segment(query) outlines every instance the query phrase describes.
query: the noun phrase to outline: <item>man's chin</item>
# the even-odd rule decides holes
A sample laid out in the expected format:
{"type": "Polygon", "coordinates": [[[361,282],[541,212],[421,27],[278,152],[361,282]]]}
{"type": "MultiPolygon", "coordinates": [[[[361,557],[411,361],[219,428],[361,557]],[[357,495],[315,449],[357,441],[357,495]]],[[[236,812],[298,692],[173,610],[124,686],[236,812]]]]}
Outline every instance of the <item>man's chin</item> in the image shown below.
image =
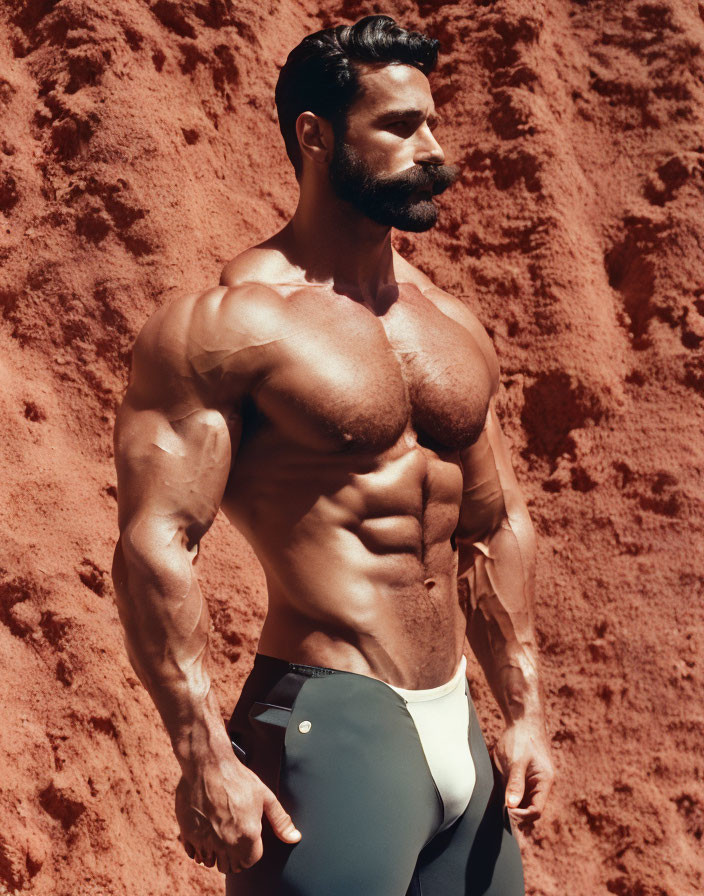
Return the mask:
{"type": "Polygon", "coordinates": [[[438,209],[431,200],[425,200],[414,204],[402,211],[398,211],[386,222],[399,231],[412,232],[424,232],[433,228],[438,221],[438,209]]]}

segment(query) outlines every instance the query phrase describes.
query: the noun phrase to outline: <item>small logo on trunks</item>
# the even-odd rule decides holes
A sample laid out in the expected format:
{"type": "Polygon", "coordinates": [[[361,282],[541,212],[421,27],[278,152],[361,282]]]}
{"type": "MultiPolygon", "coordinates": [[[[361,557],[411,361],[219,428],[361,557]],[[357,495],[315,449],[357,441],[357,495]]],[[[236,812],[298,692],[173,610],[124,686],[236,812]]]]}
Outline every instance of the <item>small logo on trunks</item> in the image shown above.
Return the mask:
{"type": "Polygon", "coordinates": [[[305,720],[305,721],[300,722],[298,728],[301,733],[306,734],[311,730],[312,724],[310,721],[305,720]]]}

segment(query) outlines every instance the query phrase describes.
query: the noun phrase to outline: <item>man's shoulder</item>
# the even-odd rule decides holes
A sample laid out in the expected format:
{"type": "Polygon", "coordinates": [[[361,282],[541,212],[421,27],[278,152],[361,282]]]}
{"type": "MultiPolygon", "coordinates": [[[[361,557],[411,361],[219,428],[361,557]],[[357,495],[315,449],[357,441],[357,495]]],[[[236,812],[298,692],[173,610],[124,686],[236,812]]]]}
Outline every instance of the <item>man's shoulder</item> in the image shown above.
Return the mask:
{"type": "Polygon", "coordinates": [[[158,354],[170,356],[173,361],[186,360],[209,346],[216,350],[224,346],[232,349],[248,347],[252,341],[257,342],[272,323],[272,316],[282,306],[283,298],[279,292],[266,283],[245,282],[232,286],[217,286],[180,296],[161,306],[147,319],[138,336],[136,344],[158,354]]]}
{"type": "Polygon", "coordinates": [[[277,284],[290,281],[293,270],[285,255],[277,246],[276,236],[257,245],[246,249],[227,262],[224,266],[220,278],[220,285],[224,286],[235,287],[245,283],[267,285],[275,289],[277,284]]]}
{"type": "Polygon", "coordinates": [[[180,296],[158,308],[147,320],[138,334],[133,351],[133,379],[144,385],[153,380],[163,383],[170,380],[180,389],[219,380],[224,373],[239,373],[245,381],[256,369],[255,352],[247,351],[277,338],[282,299],[279,293],[265,283],[245,282],[235,286],[218,286],[180,296]]]}
{"type": "Polygon", "coordinates": [[[465,301],[440,288],[425,274],[398,255],[399,262],[396,266],[397,274],[402,275],[404,280],[413,284],[437,309],[467,330],[480,349],[486,361],[495,387],[498,387],[499,373],[498,361],[492,341],[483,325],[465,301]]]}

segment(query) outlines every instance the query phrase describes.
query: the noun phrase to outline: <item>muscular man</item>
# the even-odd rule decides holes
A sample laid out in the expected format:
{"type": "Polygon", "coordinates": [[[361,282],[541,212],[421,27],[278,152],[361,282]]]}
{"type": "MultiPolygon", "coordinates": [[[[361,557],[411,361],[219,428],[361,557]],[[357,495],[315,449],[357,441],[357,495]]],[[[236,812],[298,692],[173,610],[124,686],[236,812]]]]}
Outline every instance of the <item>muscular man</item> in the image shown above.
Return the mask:
{"type": "Polygon", "coordinates": [[[131,379],[116,425],[120,536],[112,573],[130,660],[161,714],[182,771],[175,802],[182,840],[188,855],[227,874],[227,894],[319,896],[515,896],[524,892],[521,863],[506,806],[518,820],[540,816],[553,776],[540,698],[531,610],[534,558],[534,533],[515,479],[494,408],[500,373],[490,339],[471,311],[392,250],[390,229],[427,230],[438,218],[433,198],[457,179],[433,133],[437,118],[427,76],[436,62],[438,42],[404,30],[386,16],[370,16],[349,27],[331,28],[308,37],[289,55],[275,92],[282,134],[301,187],[297,212],[281,232],[226,264],[220,285],[162,306],[147,322],[135,343],[131,379]],[[265,571],[269,604],[254,664],[227,727],[212,691],[207,668],[209,616],[194,573],[199,544],[219,509],[246,535],[265,571]],[[463,652],[466,634],[507,722],[491,763],[469,694],[463,652]]]}

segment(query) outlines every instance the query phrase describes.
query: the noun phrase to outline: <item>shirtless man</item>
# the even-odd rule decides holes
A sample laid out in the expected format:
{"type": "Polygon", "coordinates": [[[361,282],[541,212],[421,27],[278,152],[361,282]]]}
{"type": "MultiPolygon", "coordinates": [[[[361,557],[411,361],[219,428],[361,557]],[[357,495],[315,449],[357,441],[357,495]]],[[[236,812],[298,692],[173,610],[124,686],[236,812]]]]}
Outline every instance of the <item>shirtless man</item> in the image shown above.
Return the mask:
{"type": "Polygon", "coordinates": [[[499,376],[496,356],[486,332],[465,304],[440,289],[392,249],[389,229],[426,230],[438,217],[433,198],[457,179],[433,133],[437,118],[427,76],[435,64],[438,42],[404,30],[386,16],[369,16],[355,25],[311,34],[291,54],[280,75],[276,96],[281,129],[301,187],[297,212],[280,233],[225,265],[220,285],[176,300],[150,317],[135,343],[130,382],[116,425],[120,533],[112,572],[130,660],[161,714],[182,771],[175,802],[183,845],[190,857],[227,873],[227,894],[322,896],[515,896],[524,892],[521,863],[507,809],[518,819],[535,819],[543,809],[553,776],[539,689],[532,612],[534,533],[516,482],[494,408],[499,376]],[[252,671],[226,727],[207,672],[209,616],[194,573],[199,545],[220,507],[251,543],[266,574],[269,605],[252,671]],[[491,763],[469,695],[463,653],[466,634],[507,722],[491,763]]]}

